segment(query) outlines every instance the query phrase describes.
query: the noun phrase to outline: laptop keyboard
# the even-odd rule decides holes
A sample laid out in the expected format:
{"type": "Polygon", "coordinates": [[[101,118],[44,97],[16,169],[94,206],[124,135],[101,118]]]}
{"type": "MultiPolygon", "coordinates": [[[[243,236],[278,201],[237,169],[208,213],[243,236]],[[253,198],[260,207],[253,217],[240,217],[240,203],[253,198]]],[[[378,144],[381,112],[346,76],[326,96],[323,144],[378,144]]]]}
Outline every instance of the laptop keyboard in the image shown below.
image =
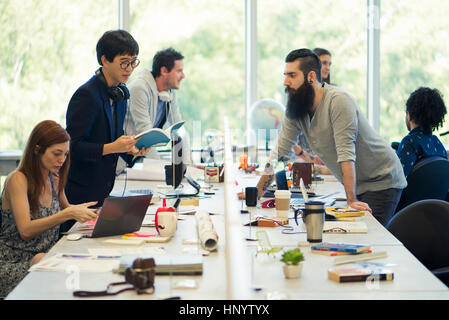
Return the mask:
{"type": "MultiPolygon", "coordinates": [[[[313,200],[320,201],[324,202],[324,206],[327,207],[334,205],[336,200],[335,199],[335,198],[317,198],[313,199],[309,199],[309,200],[313,200]]],[[[305,204],[304,199],[302,198],[295,198],[290,200],[290,206],[304,206],[305,204]]]]}
{"type": "Polygon", "coordinates": [[[137,190],[130,190],[128,191],[132,193],[143,194],[151,194],[153,193],[152,190],[148,189],[139,189],[137,190]]]}
{"type": "Polygon", "coordinates": [[[291,199],[290,201],[290,205],[293,206],[303,206],[304,204],[304,199],[300,198],[294,198],[296,199],[291,199]]]}
{"type": "Polygon", "coordinates": [[[301,193],[301,190],[299,186],[293,186],[290,188],[290,192],[295,193],[301,193]]]}

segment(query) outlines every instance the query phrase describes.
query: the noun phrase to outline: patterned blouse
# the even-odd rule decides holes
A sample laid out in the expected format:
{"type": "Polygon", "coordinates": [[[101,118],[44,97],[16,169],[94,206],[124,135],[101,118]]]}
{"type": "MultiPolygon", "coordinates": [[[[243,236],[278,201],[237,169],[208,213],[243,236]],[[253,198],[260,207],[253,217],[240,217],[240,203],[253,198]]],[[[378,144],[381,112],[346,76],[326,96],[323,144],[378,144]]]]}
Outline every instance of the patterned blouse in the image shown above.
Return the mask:
{"type": "Polygon", "coordinates": [[[397,153],[403,167],[405,176],[408,176],[416,162],[423,158],[437,155],[442,157],[447,158],[447,153],[444,146],[436,136],[431,134],[425,134],[421,127],[417,127],[409,132],[409,134],[403,138],[398,148],[397,153]]]}
{"type": "MultiPolygon", "coordinates": [[[[59,235],[59,226],[56,226],[29,240],[23,240],[20,236],[15,221],[14,216],[11,210],[2,210],[2,200],[0,196],[0,212],[1,216],[0,239],[0,299],[6,297],[9,293],[26,275],[30,266],[30,262],[35,255],[39,253],[45,253],[57,242],[59,235]]],[[[52,192],[52,201],[50,207],[46,207],[40,204],[40,218],[48,217],[60,211],[59,199],[56,191],[54,187],[53,179],[50,173],[50,177],[52,192]]],[[[36,218],[30,217],[33,221],[36,218]]]]}

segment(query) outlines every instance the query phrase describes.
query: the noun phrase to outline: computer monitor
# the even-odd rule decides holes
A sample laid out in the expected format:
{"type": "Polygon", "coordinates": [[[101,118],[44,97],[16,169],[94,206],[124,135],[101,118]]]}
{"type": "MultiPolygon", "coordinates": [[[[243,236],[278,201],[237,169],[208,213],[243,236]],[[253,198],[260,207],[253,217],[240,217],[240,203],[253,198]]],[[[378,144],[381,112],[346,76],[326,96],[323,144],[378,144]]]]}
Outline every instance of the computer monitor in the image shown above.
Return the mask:
{"type": "Polygon", "coordinates": [[[172,139],[171,144],[172,148],[171,153],[171,164],[165,166],[165,170],[166,184],[168,185],[172,185],[174,190],[179,186],[186,171],[186,167],[182,160],[182,138],[175,134],[172,139]]]}
{"type": "Polygon", "coordinates": [[[198,194],[200,189],[200,185],[189,176],[185,175],[187,167],[183,162],[183,145],[181,137],[175,135],[172,139],[171,146],[172,144],[172,160],[170,165],[166,165],[165,167],[166,185],[173,185],[173,190],[166,193],[166,196],[177,197],[183,197],[194,196],[198,194]],[[183,188],[183,190],[176,190],[181,183],[182,179],[185,176],[188,182],[193,188],[183,188]]]}

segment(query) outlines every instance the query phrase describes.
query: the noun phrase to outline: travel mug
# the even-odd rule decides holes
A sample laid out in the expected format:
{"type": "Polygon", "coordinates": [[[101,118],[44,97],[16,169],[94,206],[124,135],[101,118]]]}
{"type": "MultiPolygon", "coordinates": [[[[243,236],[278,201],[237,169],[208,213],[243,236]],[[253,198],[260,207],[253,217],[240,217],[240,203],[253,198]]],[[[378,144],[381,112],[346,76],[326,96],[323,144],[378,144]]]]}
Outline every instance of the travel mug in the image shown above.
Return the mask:
{"type": "Polygon", "coordinates": [[[322,242],[323,224],[324,226],[325,214],[324,203],[319,201],[309,201],[305,204],[305,208],[303,211],[303,220],[305,221],[307,233],[307,242],[322,242]]]}

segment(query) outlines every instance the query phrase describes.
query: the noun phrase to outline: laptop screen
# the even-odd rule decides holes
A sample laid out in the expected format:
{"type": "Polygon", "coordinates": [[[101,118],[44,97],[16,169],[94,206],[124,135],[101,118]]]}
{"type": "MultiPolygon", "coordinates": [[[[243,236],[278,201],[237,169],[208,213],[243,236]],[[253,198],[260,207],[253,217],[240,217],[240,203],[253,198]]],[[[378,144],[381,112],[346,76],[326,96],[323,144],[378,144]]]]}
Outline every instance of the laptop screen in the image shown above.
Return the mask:
{"type": "Polygon", "coordinates": [[[93,231],[91,237],[98,237],[118,235],[134,232],[140,229],[148,207],[152,198],[152,194],[146,195],[139,195],[127,197],[110,197],[106,199],[100,212],[93,231]]]}

